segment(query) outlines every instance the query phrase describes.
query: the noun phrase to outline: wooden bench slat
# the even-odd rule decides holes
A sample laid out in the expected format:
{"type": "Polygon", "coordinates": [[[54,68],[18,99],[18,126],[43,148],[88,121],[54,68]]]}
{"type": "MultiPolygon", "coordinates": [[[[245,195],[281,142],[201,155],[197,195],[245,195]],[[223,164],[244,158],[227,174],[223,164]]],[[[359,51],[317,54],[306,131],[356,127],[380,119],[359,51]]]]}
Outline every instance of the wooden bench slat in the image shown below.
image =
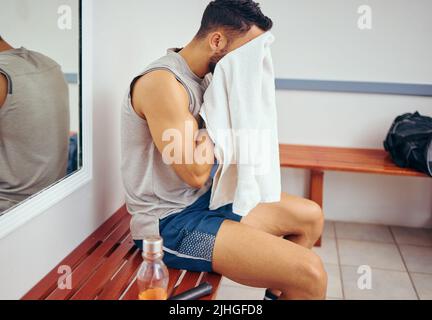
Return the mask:
{"type": "Polygon", "coordinates": [[[122,300],[136,300],[138,299],[139,291],[136,279],[136,277],[135,277],[129,288],[128,288],[123,297],[122,300]]]}
{"type": "MultiPolygon", "coordinates": [[[[179,278],[182,274],[182,270],[173,269],[169,269],[170,276],[169,280],[168,291],[168,296],[170,297],[175,294],[176,290],[175,286],[179,278]]],[[[138,284],[137,286],[136,278],[135,278],[132,284],[125,294],[123,298],[123,300],[137,300],[139,293],[138,284]]]]}
{"type": "Polygon", "coordinates": [[[117,212],[104,223],[94,232],[93,236],[97,238],[102,240],[106,238],[111,232],[117,228],[124,219],[131,219],[130,215],[127,211],[126,206],[122,206],[117,212]]]}
{"type": "MultiPolygon", "coordinates": [[[[119,299],[122,294],[127,287],[130,282],[135,279],[137,273],[142,261],[141,253],[138,249],[128,261],[126,265],[122,267],[120,271],[112,281],[106,285],[102,293],[98,297],[98,299],[105,300],[114,300],[119,299]]],[[[174,287],[176,284],[183,271],[175,269],[169,269],[169,273],[168,296],[171,296],[174,290],[174,287]]],[[[134,287],[132,291],[128,292],[123,299],[126,300],[136,300],[138,295],[138,291],[134,287]]]]}
{"type": "Polygon", "coordinates": [[[119,269],[126,260],[127,256],[135,246],[130,236],[104,261],[102,266],[91,276],[83,286],[82,285],[70,300],[88,300],[95,299],[98,293],[102,291],[104,286],[119,269]]]}
{"type": "Polygon", "coordinates": [[[118,300],[126,289],[135,276],[142,262],[141,251],[137,249],[131,256],[126,263],[117,274],[110,282],[106,284],[102,292],[98,295],[97,300],[118,300]]]}
{"type": "MultiPolygon", "coordinates": [[[[193,272],[186,272],[181,282],[177,288],[174,288],[175,285],[183,271],[174,269],[169,269],[170,273],[170,283],[168,287],[168,295],[169,297],[180,294],[197,286],[201,273],[193,272]]],[[[210,300],[215,297],[220,284],[221,276],[217,274],[211,273],[212,274],[203,273],[202,279],[198,283],[202,283],[206,281],[213,285],[213,292],[212,294],[201,299],[202,300],[210,300]]],[[[135,278],[133,283],[125,294],[122,300],[136,300],[138,296],[139,292],[137,284],[135,278]]]]}
{"type": "Polygon", "coordinates": [[[102,263],[106,254],[116,245],[116,242],[108,240],[100,244],[100,246],[89,257],[72,272],[72,288],[64,290],[57,288],[45,299],[47,300],[66,300],[70,298],[93,273],[102,263]]]}
{"type": "Polygon", "coordinates": [[[180,277],[184,271],[183,270],[173,269],[169,269],[169,278],[168,291],[168,295],[169,297],[173,296],[174,293],[176,288],[175,287],[180,277]]]}
{"type": "Polygon", "coordinates": [[[200,284],[206,282],[210,283],[213,287],[213,289],[212,294],[202,298],[201,300],[213,300],[217,295],[220,285],[221,280],[221,276],[219,274],[211,273],[205,273],[200,282],[200,284]]]}
{"type": "Polygon", "coordinates": [[[129,219],[125,218],[120,223],[118,227],[109,236],[106,240],[102,242],[100,246],[81,263],[76,268],[72,273],[72,289],[68,290],[61,290],[60,288],[56,288],[47,298],[49,300],[62,300],[69,299],[81,286],[101,265],[104,261],[106,256],[129,232],[129,219]]]}
{"type": "Polygon", "coordinates": [[[184,276],[181,282],[174,292],[174,295],[178,295],[184,292],[197,286],[198,282],[199,279],[202,274],[198,272],[187,272],[184,276]]]}
{"type": "Polygon", "coordinates": [[[112,230],[118,227],[118,225],[124,217],[128,215],[125,207],[122,207],[84,241],[51,271],[22,298],[22,300],[39,300],[44,299],[53,291],[57,288],[57,283],[59,276],[58,270],[60,266],[66,265],[71,267],[73,270],[88,256],[98,243],[100,241],[106,237],[112,230]]]}
{"type": "Polygon", "coordinates": [[[393,163],[389,155],[385,150],[373,149],[363,149],[330,147],[309,146],[295,145],[286,145],[282,144],[280,147],[280,157],[281,167],[285,167],[326,171],[337,171],[392,175],[419,177],[428,177],[425,174],[409,168],[401,168],[393,163]]]}

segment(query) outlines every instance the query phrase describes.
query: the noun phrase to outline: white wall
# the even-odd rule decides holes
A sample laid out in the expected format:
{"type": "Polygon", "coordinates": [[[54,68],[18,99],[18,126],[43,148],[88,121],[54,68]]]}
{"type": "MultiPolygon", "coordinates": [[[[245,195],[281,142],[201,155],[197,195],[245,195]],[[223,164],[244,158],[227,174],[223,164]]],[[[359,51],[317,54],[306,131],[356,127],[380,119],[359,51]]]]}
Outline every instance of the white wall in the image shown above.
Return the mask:
{"type": "MultiPolygon", "coordinates": [[[[432,99],[419,97],[336,93],[279,91],[277,95],[278,105],[280,141],[286,143],[337,146],[381,148],[386,132],[397,115],[416,110],[432,116],[432,99]]],[[[207,0],[159,1],[128,0],[120,2],[113,0],[104,0],[104,5],[98,6],[98,25],[106,26],[106,32],[99,35],[97,47],[102,48],[105,44],[110,51],[99,57],[101,65],[110,66],[103,70],[106,90],[116,99],[120,99],[130,79],[152,61],[165,53],[167,48],[184,46],[197,31],[207,0]]],[[[324,208],[329,219],[413,226],[432,226],[432,183],[430,179],[387,177],[360,174],[326,173],[324,208]]],[[[311,28],[308,32],[312,34],[314,21],[310,19],[308,7],[318,12],[337,7],[328,5],[333,1],[340,4],[340,0],[330,0],[324,5],[321,1],[308,0],[306,5],[304,1],[262,0],[264,12],[272,16],[275,22],[275,34],[280,44],[275,46],[276,65],[282,65],[279,57],[290,56],[290,49],[286,47],[286,34],[295,35],[299,40],[304,31],[299,28],[287,31],[279,26],[287,24],[287,16],[296,17],[296,21],[309,21],[311,28]]],[[[308,173],[301,170],[283,170],[284,190],[293,194],[307,196],[308,173]]],[[[335,50],[332,43],[323,38],[321,44],[323,52],[335,50]]],[[[350,6],[345,5],[339,13],[342,17],[346,14],[345,10],[356,9],[355,1],[350,1],[350,6]]],[[[316,78],[329,71],[318,64],[316,68],[316,78]]],[[[306,61],[307,53],[297,52],[296,61],[306,61]]],[[[342,35],[333,35],[333,38],[345,39],[347,30],[339,29],[342,35]]],[[[418,34],[418,39],[427,39],[428,34],[418,34]]],[[[367,51],[373,53],[376,49],[372,46],[367,51]]],[[[335,73],[343,74],[342,66],[335,73]]],[[[384,7],[379,5],[379,13],[383,12],[384,7]]],[[[380,31],[384,42],[386,34],[380,31]]],[[[375,37],[372,43],[376,44],[379,39],[375,37]]],[[[428,71],[432,63],[424,66],[428,71]]],[[[311,74],[311,70],[307,69],[304,74],[311,74]]],[[[291,43],[294,53],[296,43],[291,43]]],[[[292,77],[301,75],[293,72],[292,77]]],[[[424,5],[424,0],[418,0],[424,5]]]]}
{"type": "Polygon", "coordinates": [[[278,39],[274,45],[274,59],[278,78],[295,78],[339,80],[423,83],[432,83],[432,66],[430,55],[432,43],[428,38],[432,32],[432,20],[429,15],[432,10],[432,1],[428,0],[299,0],[261,0],[265,12],[275,20],[274,31],[278,39]],[[358,28],[359,13],[358,8],[363,5],[369,5],[371,9],[372,30],[362,30],[358,28]]]}

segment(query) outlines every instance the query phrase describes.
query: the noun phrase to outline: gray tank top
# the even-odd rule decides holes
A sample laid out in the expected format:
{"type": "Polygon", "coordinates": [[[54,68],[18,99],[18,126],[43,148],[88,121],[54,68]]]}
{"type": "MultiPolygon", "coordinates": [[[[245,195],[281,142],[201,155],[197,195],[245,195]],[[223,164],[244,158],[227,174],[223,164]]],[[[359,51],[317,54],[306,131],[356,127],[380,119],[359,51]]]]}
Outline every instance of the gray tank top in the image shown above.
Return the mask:
{"type": "MultiPolygon", "coordinates": [[[[159,220],[181,211],[193,203],[211,188],[211,180],[208,181],[204,188],[198,190],[189,186],[178,177],[171,166],[164,164],[162,156],[153,142],[147,122],[134,111],[131,102],[131,89],[129,89],[122,107],[122,139],[122,174],[126,195],[127,210],[132,214],[131,231],[133,239],[141,240],[150,235],[159,235],[159,220]]],[[[167,55],[150,64],[132,83],[131,88],[141,76],[156,70],[166,70],[174,74],[177,79],[187,90],[189,97],[189,110],[199,122],[199,113],[203,100],[203,95],[210,82],[210,75],[202,79],[193,73],[181,55],[177,53],[180,49],[169,49],[167,55]]]]}
{"type": "Polygon", "coordinates": [[[5,210],[22,201],[61,179],[66,175],[68,154],[69,116],[69,100],[68,87],[60,66],[47,56],[21,48],[0,52],[0,72],[8,79],[8,93],[5,103],[0,109],[0,213],[5,210]]]}

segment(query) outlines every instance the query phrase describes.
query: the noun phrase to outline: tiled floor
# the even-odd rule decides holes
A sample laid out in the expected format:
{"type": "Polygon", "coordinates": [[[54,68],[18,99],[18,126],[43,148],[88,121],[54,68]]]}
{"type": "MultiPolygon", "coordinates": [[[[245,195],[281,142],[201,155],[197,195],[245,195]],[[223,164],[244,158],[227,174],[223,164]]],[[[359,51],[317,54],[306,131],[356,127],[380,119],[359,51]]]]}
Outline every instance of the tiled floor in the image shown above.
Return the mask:
{"type": "MultiPolygon", "coordinates": [[[[329,278],[328,291],[328,299],[356,299],[404,299],[409,300],[413,299],[432,300],[432,230],[357,224],[337,222],[327,222],[325,228],[323,239],[323,247],[313,249],[323,260],[329,278]]],[[[262,300],[264,295],[264,289],[257,289],[243,286],[224,278],[218,296],[219,300],[262,300]]]]}

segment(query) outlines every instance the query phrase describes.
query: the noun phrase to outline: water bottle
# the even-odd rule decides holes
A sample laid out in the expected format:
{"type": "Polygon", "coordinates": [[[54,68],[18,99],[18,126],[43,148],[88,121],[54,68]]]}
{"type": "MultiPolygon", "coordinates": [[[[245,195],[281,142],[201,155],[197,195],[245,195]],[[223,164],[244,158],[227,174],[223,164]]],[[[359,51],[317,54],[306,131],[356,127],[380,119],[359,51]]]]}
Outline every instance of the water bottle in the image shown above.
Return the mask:
{"type": "Polygon", "coordinates": [[[169,273],[167,268],[162,259],[163,257],[163,241],[161,237],[150,237],[143,240],[143,262],[138,272],[137,278],[137,282],[139,290],[139,300],[168,300],[168,291],[169,273]]]}

